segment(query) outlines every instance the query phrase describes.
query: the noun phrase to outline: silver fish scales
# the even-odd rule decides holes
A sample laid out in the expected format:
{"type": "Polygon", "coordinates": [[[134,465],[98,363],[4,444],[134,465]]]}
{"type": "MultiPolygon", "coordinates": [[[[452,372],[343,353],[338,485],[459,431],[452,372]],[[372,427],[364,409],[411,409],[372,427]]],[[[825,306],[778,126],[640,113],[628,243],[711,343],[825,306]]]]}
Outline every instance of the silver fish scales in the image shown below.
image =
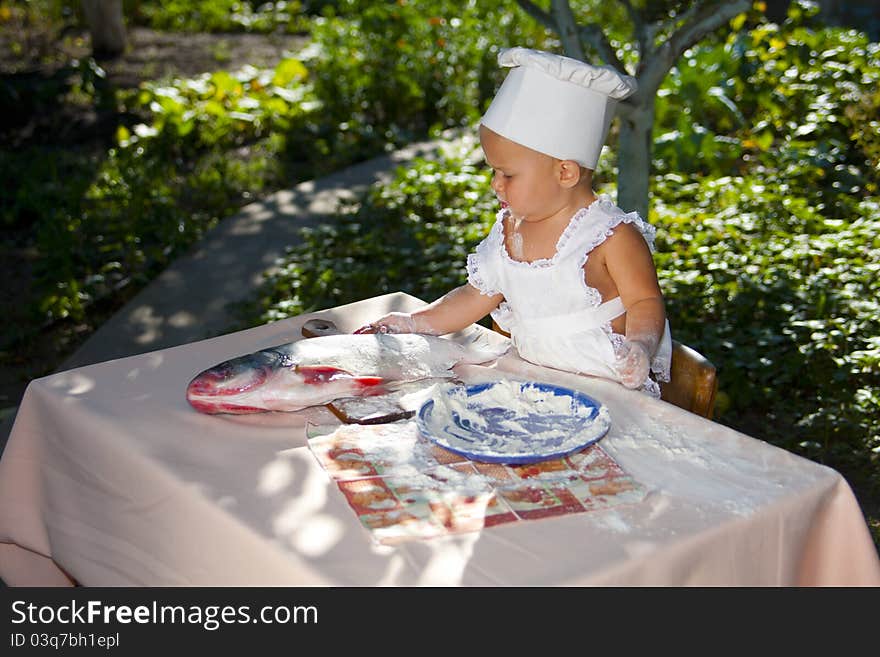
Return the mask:
{"type": "Polygon", "coordinates": [[[274,411],[294,411],[342,398],[386,394],[399,384],[429,378],[453,377],[452,367],[458,363],[484,363],[503,355],[508,345],[495,346],[479,339],[463,344],[447,338],[416,334],[342,334],[309,338],[265,349],[225,361],[196,375],[187,386],[186,397],[191,406],[202,413],[214,414],[221,413],[241,414],[274,411]]]}

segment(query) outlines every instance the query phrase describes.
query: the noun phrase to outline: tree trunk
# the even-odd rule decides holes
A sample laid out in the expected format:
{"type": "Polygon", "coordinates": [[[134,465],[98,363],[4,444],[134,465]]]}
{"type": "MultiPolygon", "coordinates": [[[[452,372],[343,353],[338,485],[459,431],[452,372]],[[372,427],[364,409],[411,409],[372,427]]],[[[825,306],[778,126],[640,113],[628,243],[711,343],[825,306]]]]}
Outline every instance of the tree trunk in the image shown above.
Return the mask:
{"type": "Polygon", "coordinates": [[[551,0],[551,14],[562,43],[565,54],[572,58],[584,61],[584,54],[579,34],[576,20],[569,4],[568,0],[551,0]]]}
{"type": "Polygon", "coordinates": [[[123,16],[123,0],[82,0],[82,5],[91,36],[93,55],[97,58],[111,58],[122,54],[125,50],[127,43],[126,31],[123,16]]]}
{"type": "Polygon", "coordinates": [[[652,135],[654,120],[654,94],[648,93],[641,97],[642,102],[637,105],[630,106],[619,113],[620,128],[617,152],[618,166],[617,189],[617,203],[625,212],[637,211],[643,219],[648,220],[650,182],[653,139],[652,135]]]}

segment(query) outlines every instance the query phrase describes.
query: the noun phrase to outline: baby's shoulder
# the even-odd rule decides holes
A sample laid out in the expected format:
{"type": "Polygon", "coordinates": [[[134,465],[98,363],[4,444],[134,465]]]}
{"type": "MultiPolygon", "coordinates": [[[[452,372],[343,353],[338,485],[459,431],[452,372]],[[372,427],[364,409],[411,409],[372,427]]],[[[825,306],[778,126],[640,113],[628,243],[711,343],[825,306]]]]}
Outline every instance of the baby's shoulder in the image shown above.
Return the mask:
{"type": "Polygon", "coordinates": [[[610,228],[609,233],[605,239],[596,248],[597,251],[615,252],[626,252],[635,249],[650,249],[651,244],[647,241],[644,233],[639,226],[632,222],[625,222],[621,221],[610,228]]]}

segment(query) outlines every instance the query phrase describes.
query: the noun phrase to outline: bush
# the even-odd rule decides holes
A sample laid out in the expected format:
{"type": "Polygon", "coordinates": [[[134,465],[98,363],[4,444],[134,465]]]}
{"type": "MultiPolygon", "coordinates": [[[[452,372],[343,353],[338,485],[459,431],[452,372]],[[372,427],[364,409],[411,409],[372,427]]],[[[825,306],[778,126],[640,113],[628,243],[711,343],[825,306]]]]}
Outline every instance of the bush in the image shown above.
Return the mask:
{"type": "Polygon", "coordinates": [[[126,7],[128,16],[157,30],[192,32],[264,32],[282,31],[294,33],[307,30],[306,8],[303,3],[295,0],[273,2],[228,0],[214,0],[207,2],[196,0],[164,0],[159,2],[138,2],[134,7],[126,7]]]}
{"type": "Polygon", "coordinates": [[[249,67],[234,73],[220,72],[189,79],[144,84],[135,94],[120,98],[128,113],[146,115],[149,122],[117,128],[117,145],[82,168],[82,159],[67,163],[63,156],[29,182],[23,162],[36,169],[54,155],[40,156],[38,149],[11,160],[10,177],[23,179],[20,187],[7,188],[2,215],[4,222],[21,228],[33,221],[34,244],[41,255],[34,270],[39,323],[66,318],[82,320],[91,304],[128,286],[144,284],[215,223],[267,188],[274,189],[285,184],[283,133],[304,120],[320,107],[305,80],[307,73],[301,62],[289,58],[270,71],[249,67]]]}
{"type": "Polygon", "coordinates": [[[658,173],[695,173],[713,177],[758,171],[792,190],[805,193],[814,205],[823,203],[826,194],[835,196],[833,210],[839,219],[849,216],[850,208],[839,204],[840,193],[859,195],[877,192],[880,179],[880,133],[876,119],[880,104],[877,86],[880,75],[880,44],[869,42],[865,35],[853,30],[824,28],[814,24],[815,5],[794,2],[787,21],[780,26],[762,23],[749,30],[734,33],[721,43],[709,40],[689,50],[664,82],[657,99],[655,130],[655,168],[658,173]]]}
{"type": "Polygon", "coordinates": [[[850,221],[826,218],[800,198],[777,192],[755,177],[686,181],[678,177],[658,179],[654,192],[665,201],[657,204],[657,222],[661,227],[657,261],[669,313],[678,339],[697,346],[715,362],[720,372],[719,420],[813,459],[868,473],[880,448],[880,373],[877,337],[880,333],[880,244],[875,237],[880,226],[877,196],[860,201],[850,221]],[[773,216],[788,216],[796,226],[768,225],[773,216]]]}
{"type": "Polygon", "coordinates": [[[470,124],[478,118],[502,76],[496,62],[498,49],[511,43],[536,46],[546,43],[545,31],[516,11],[487,2],[442,0],[384,3],[349,1],[337,2],[337,10],[314,22],[312,34],[315,40],[314,81],[317,95],[328,100],[327,109],[331,122],[351,130],[368,131],[398,144],[441,129],[470,124]]]}

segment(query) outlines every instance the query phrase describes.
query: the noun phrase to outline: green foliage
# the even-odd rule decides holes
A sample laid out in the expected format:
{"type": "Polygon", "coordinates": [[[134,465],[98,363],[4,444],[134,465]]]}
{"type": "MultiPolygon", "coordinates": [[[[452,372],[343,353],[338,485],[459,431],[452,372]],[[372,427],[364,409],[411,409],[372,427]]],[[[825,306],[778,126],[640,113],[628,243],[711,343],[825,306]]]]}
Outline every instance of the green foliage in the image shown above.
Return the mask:
{"type": "Polygon", "coordinates": [[[9,161],[9,177],[22,185],[6,188],[1,217],[6,224],[24,226],[33,222],[34,242],[41,256],[35,267],[37,311],[43,322],[69,317],[81,321],[91,303],[131,284],[145,283],[222,217],[231,213],[245,201],[266,189],[284,185],[284,134],[320,108],[305,80],[307,73],[300,61],[289,59],[266,71],[249,67],[234,73],[220,72],[189,79],[143,84],[140,90],[120,100],[130,114],[145,113],[151,121],[117,129],[117,146],[109,150],[104,158],[92,158],[83,169],[81,161],[32,151],[9,161]]]}
{"type": "Polygon", "coordinates": [[[0,157],[0,177],[5,182],[0,189],[0,226],[5,230],[26,229],[48,214],[54,212],[68,212],[75,206],[90,183],[94,163],[90,159],[63,151],[59,152],[45,147],[31,147],[17,157],[0,157]]]}
{"type": "MultiPolygon", "coordinates": [[[[144,25],[157,30],[177,32],[255,32],[260,33],[279,32],[296,33],[308,31],[308,15],[316,12],[326,3],[319,0],[281,0],[273,3],[259,0],[123,0],[123,14],[128,25],[144,25]]],[[[30,23],[43,23],[59,31],[65,25],[85,26],[86,22],[81,3],[68,0],[24,0],[24,2],[0,3],[0,8],[5,8],[9,3],[9,13],[16,13],[30,23]]],[[[4,9],[0,9],[1,18],[4,9]]]]}
{"type": "MultiPolygon", "coordinates": [[[[222,217],[262,191],[332,171],[424,134],[428,129],[474,120],[480,101],[496,83],[487,78],[500,39],[522,29],[510,14],[472,2],[465,4],[438,0],[419,5],[340,2],[323,6],[329,17],[319,22],[314,35],[315,53],[307,68],[300,61],[287,59],[274,70],[221,71],[193,78],[146,83],[134,94],[108,94],[100,68],[89,59],[66,73],[45,103],[62,98],[105,109],[114,105],[123,115],[143,117],[141,122],[126,121],[117,128],[115,148],[69,161],[64,155],[47,167],[41,163],[54,156],[31,148],[8,159],[9,179],[21,182],[0,192],[0,216],[5,224],[27,232],[40,257],[34,272],[36,326],[62,318],[83,319],[92,303],[129,286],[143,284],[222,217]],[[480,22],[490,20],[505,28],[485,38],[480,22]]],[[[231,4],[179,2],[140,4],[139,10],[164,25],[188,29],[177,17],[185,17],[200,29],[222,29],[210,16],[220,17],[231,4]]],[[[260,11],[293,11],[294,4],[259,5],[260,11]]],[[[18,105],[10,95],[9,108],[18,105]]]]}
{"type": "Polygon", "coordinates": [[[317,309],[346,303],[391,291],[403,290],[423,298],[433,298],[465,282],[464,263],[467,255],[487,232],[497,207],[492,195],[488,193],[489,173],[458,157],[436,161],[421,159],[411,168],[400,169],[391,185],[374,187],[361,202],[341,215],[338,222],[303,230],[300,243],[290,248],[281,265],[267,279],[257,301],[259,307],[249,309],[251,316],[261,323],[317,309]]]}
{"type": "Polygon", "coordinates": [[[537,45],[544,43],[544,31],[518,12],[488,2],[441,0],[379,3],[354,0],[339,0],[336,11],[314,22],[312,34],[315,40],[314,83],[319,97],[335,100],[326,106],[331,120],[351,130],[374,133],[378,139],[387,138],[394,142],[405,141],[433,130],[469,124],[478,118],[501,76],[495,60],[499,48],[514,43],[537,45]]]}
{"type": "Polygon", "coordinates": [[[246,144],[274,133],[283,133],[291,130],[297,119],[320,108],[320,103],[315,99],[310,86],[305,83],[308,73],[302,63],[295,59],[285,59],[273,70],[248,66],[237,72],[221,71],[202,75],[194,79],[172,80],[167,83],[145,83],[137,96],[137,105],[150,110],[152,123],[135,126],[133,134],[124,129],[119,134],[120,146],[125,147],[137,143],[143,146],[151,141],[163,141],[165,149],[176,149],[176,155],[186,156],[213,147],[229,148],[246,144]]]}
{"type": "Polygon", "coordinates": [[[658,172],[693,172],[709,175],[741,173],[758,168],[795,188],[811,193],[816,203],[820,194],[876,192],[880,173],[877,84],[880,79],[880,44],[869,42],[864,34],[851,30],[819,29],[812,25],[807,3],[794,2],[788,20],[782,25],[760,24],[751,30],[735,33],[720,45],[707,42],[688,51],[661,88],[656,107],[655,140],[655,167],[658,172]]]}
{"type": "Polygon", "coordinates": [[[721,404],[729,410],[721,419],[815,459],[862,473],[876,490],[880,479],[873,469],[880,449],[880,400],[876,336],[880,334],[877,271],[880,266],[877,193],[880,182],[880,94],[880,46],[856,31],[819,27],[810,4],[794,2],[785,23],[777,28],[763,23],[718,43],[694,47],[668,78],[657,104],[654,220],[666,229],[665,253],[658,260],[672,316],[684,341],[701,345],[722,370],[721,404]]]}
{"type": "Polygon", "coordinates": [[[848,221],[829,219],[803,198],[779,192],[757,176],[703,179],[670,175],[656,180],[656,221],[662,228],[656,261],[677,338],[698,347],[720,367],[720,420],[815,459],[847,466],[867,466],[880,449],[880,373],[877,337],[880,333],[880,254],[878,197],[871,197],[855,203],[848,221]]]}
{"type": "Polygon", "coordinates": [[[62,0],[25,0],[21,2],[2,2],[3,13],[15,14],[17,13],[30,23],[43,22],[52,25],[72,20],[75,16],[78,8],[73,5],[80,4],[62,0]]]}
{"type": "Polygon", "coordinates": [[[163,0],[152,2],[139,2],[128,14],[158,30],[193,32],[271,32],[275,31],[300,32],[307,28],[307,21],[304,15],[303,3],[294,0],[273,2],[251,2],[235,0],[214,0],[207,2],[196,0],[163,0]]]}

